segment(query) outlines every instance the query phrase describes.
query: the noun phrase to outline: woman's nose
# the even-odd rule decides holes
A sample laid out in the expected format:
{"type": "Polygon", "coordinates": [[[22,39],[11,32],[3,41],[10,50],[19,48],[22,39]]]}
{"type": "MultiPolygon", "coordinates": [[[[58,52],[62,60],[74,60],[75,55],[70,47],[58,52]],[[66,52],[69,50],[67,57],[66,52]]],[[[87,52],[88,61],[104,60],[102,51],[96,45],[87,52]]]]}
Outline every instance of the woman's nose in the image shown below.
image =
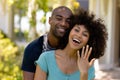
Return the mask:
{"type": "Polygon", "coordinates": [[[80,38],[82,37],[82,33],[80,31],[78,34],[79,39],[80,38]]]}

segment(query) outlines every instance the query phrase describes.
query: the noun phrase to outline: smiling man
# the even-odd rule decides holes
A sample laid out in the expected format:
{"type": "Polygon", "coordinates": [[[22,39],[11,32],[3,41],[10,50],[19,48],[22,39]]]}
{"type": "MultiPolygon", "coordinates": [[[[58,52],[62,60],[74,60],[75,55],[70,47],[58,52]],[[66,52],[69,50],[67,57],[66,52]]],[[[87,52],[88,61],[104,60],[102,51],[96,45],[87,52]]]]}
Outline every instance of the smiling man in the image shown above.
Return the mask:
{"type": "Polygon", "coordinates": [[[71,16],[73,15],[71,10],[68,8],[64,6],[60,6],[60,7],[55,8],[52,13],[51,17],[49,18],[50,30],[48,33],[41,36],[37,39],[31,42],[25,49],[23,60],[22,64],[23,76],[23,80],[32,80],[34,79],[34,75],[36,68],[35,63],[34,63],[38,58],[41,54],[42,52],[46,51],[53,50],[59,47],[59,41],[63,36],[66,32],[69,27],[69,24],[71,16]]]}

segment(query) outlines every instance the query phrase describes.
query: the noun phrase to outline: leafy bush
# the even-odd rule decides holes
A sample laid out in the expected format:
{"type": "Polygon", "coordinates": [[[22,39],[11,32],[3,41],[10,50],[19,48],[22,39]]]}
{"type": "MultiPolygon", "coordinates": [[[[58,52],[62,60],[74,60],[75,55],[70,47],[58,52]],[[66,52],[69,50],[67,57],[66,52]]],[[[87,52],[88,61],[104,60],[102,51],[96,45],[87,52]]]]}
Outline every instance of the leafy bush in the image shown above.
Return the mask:
{"type": "Polygon", "coordinates": [[[20,60],[21,62],[20,58],[21,59],[18,48],[15,44],[16,43],[13,43],[10,39],[5,36],[1,30],[0,31],[0,80],[22,80],[22,77],[20,67],[20,60]]]}

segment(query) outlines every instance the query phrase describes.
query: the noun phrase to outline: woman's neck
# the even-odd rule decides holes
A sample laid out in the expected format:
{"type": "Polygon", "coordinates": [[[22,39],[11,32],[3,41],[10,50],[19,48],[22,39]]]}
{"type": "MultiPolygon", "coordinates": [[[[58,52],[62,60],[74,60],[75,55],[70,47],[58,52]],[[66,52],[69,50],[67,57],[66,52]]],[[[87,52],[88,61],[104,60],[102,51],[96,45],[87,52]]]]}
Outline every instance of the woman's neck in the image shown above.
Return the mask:
{"type": "Polygon", "coordinates": [[[66,55],[66,57],[71,58],[77,58],[77,51],[73,49],[68,46],[66,46],[63,50],[64,55],[66,55]]]}

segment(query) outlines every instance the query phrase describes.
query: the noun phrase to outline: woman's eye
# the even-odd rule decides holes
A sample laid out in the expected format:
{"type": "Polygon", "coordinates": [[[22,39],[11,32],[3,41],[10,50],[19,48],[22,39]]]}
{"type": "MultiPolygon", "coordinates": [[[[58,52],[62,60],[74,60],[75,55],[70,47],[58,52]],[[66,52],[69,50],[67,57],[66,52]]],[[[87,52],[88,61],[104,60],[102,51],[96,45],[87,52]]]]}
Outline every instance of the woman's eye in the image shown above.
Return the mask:
{"type": "Polygon", "coordinates": [[[77,32],[79,32],[79,30],[77,29],[73,29],[77,32]]]}
{"type": "Polygon", "coordinates": [[[88,34],[83,33],[84,36],[88,37],[88,34]]]}

